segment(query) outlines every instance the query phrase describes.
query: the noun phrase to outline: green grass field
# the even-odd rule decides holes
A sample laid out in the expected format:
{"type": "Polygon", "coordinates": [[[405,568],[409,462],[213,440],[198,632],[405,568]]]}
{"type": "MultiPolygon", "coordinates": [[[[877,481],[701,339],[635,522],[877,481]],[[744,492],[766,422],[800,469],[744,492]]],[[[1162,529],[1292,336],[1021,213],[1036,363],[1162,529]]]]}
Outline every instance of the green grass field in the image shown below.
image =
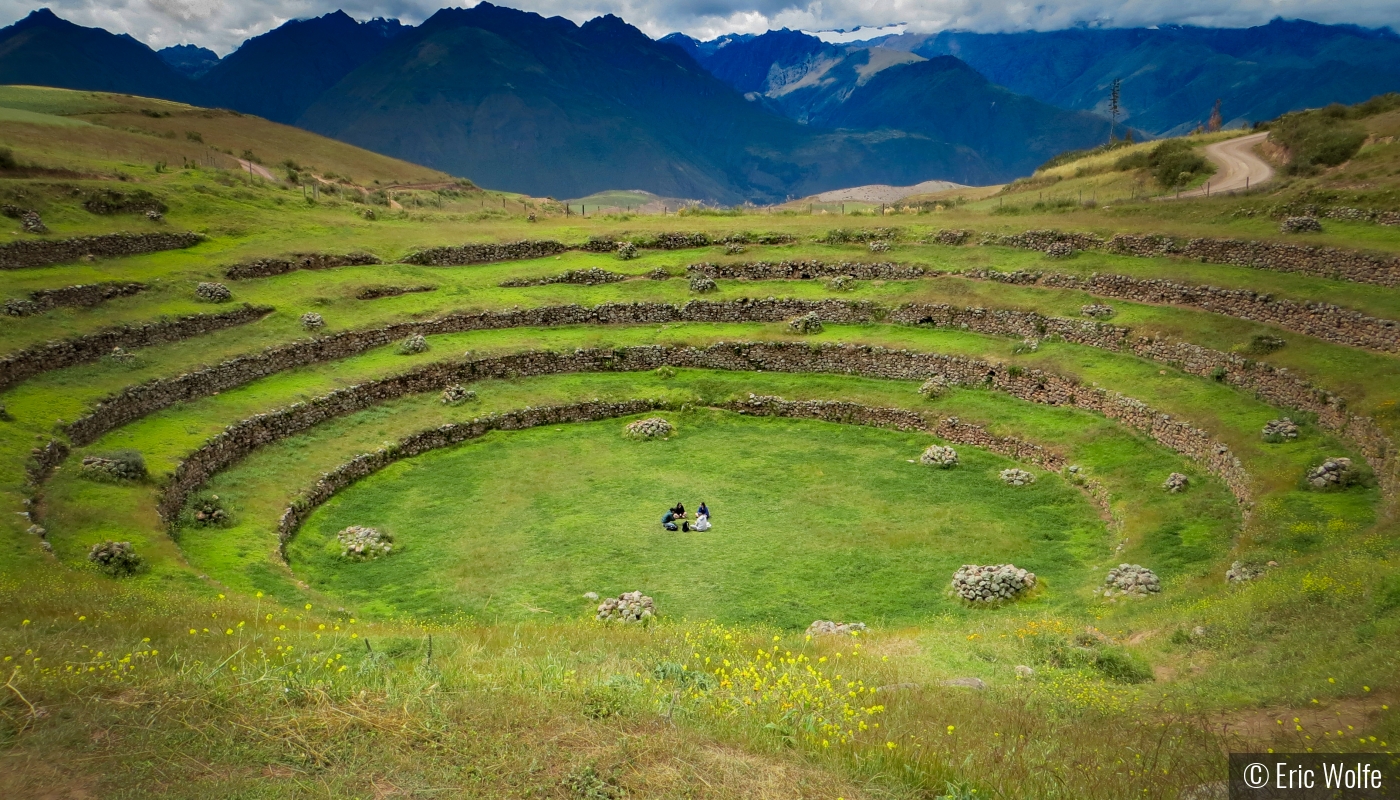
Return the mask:
{"type": "MultiPolygon", "coordinates": [[[[1261,239],[1400,253],[1400,227],[1322,217],[1322,234],[1282,235],[1280,216],[1343,207],[1395,211],[1396,111],[1356,119],[1371,137],[1346,163],[1285,170],[1275,182],[1243,196],[1153,202],[1140,170],[1116,168],[1127,148],[1062,164],[1004,188],[901,204],[880,217],[864,206],[625,214],[633,193],[593,195],[587,219],[554,201],[499,192],[263,120],[142,98],[0,86],[0,141],[17,163],[0,174],[0,202],[40,212],[54,239],[119,231],[196,230],[208,238],[191,249],[0,272],[0,300],[82,283],[141,280],[149,290],[95,306],[0,318],[0,356],[65,337],[220,308],[195,300],[198,281],[225,281],[235,300],[275,308],[255,323],[34,375],[0,394],[0,797],[625,797],[1163,799],[1222,797],[1227,750],[1391,752],[1400,734],[1400,590],[1393,460],[1367,465],[1358,444],[1224,382],[1109,349],[877,322],[799,335],[785,322],[520,328],[428,336],[428,351],[404,356],[391,344],[341,359],[286,369],[138,417],[73,452],[37,483],[26,472],[32,453],[120,390],[309,338],[300,317],[320,313],[330,334],[469,312],[575,304],[691,302],[687,265],[752,260],[893,261],[924,266],[932,275],[909,281],[722,281],[703,300],[782,298],[937,304],[1077,318],[1090,293],[975,281],[945,273],[975,269],[1113,274],[1243,289],[1400,320],[1400,289],[1206,263],[923,243],[940,228],[1012,233],[1035,228],[1261,239]],[[1207,467],[1131,428],[1076,406],[1033,403],[975,385],[921,396],[918,382],[846,375],[704,370],[580,373],[475,381],[473,402],[446,406],[437,387],[376,403],[264,443],[198,487],[230,515],[221,526],[159,519],[156,503],[180,463],[230,424],[439,361],[529,352],[741,341],[845,343],[976,358],[1115,391],[1201,429],[1237,457],[1253,500],[1243,506],[1207,467]],[[503,432],[396,462],[341,491],[313,513],[280,555],[277,521],[327,471],[419,432],[492,414],[592,400],[658,399],[679,433],[665,442],[624,439],[625,418],[503,432]],[[834,423],[739,415],[719,408],[752,393],[796,400],[839,400],[959,420],[1042,446],[1076,467],[1058,474],[963,444],[951,471],[914,464],[933,435],[834,423]],[[396,263],[423,246],[552,238],[567,243],[674,232],[792,234],[795,244],[642,251],[635,260],[577,251],[538,260],[437,268],[396,263]],[[1009,604],[973,608],[948,593],[958,566],[1009,562],[1038,573],[1039,589],[1009,604]],[[369,251],[387,263],[226,281],[228,264],[291,253],[369,251]],[[646,627],[598,623],[584,593],[652,595],[660,614],[646,627]],[[1123,562],[1154,569],[1163,591],[1145,600],[1097,595],[1108,569],[1123,562]],[[84,200],[104,190],[150,192],[169,207],[163,218],[88,212],[84,200]],[[356,524],[392,533],[397,552],[365,563],[342,559],[335,533],[356,524]],[[622,283],[505,288],[501,282],[596,267],[629,276],[622,283]],[[82,462],[135,450],[149,472],[139,481],[94,480],[82,462]],[[713,507],[713,531],[669,534],[659,517],[676,500],[713,507]],[[108,576],[88,560],[92,547],[128,541],[143,562],[132,576],[108,576]],[[1356,482],[1323,492],[1306,485],[1308,471],[1333,456],[1354,459],[1356,482]],[[834,228],[898,228],[890,250],[823,242],[834,228]],[[859,637],[806,636],[817,618],[867,623],[859,637]],[[1260,428],[1283,415],[1300,424],[1297,440],[1264,442],[1260,428]],[[363,288],[432,285],[433,291],[360,301],[363,288]],[[997,474],[1014,465],[1034,472],[1034,486],[1007,487],[997,474]],[[1225,580],[1235,562],[1261,573],[1246,583],[1225,580]],[[1191,479],[1181,495],[1162,488],[1173,471],[1191,479]]],[[[1260,357],[1338,395],[1392,438],[1400,434],[1397,358],[1201,309],[1107,300],[1132,333],[1244,354],[1257,336],[1278,336],[1284,347],[1260,357]]],[[[0,237],[26,239],[18,219],[0,218],[0,237]]]]}

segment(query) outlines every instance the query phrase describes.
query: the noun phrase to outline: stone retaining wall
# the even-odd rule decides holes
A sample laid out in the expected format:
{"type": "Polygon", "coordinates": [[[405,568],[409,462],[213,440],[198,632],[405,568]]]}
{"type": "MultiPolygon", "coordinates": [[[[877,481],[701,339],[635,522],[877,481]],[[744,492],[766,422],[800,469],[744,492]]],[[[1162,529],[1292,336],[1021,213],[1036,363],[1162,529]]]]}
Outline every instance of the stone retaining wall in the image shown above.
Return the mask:
{"type": "MultiPolygon", "coordinates": [[[[476,438],[494,430],[514,430],[572,422],[584,422],[632,415],[667,407],[658,400],[633,400],[617,403],[597,401],[496,414],[467,423],[454,423],[415,433],[387,447],[361,455],[323,475],[313,486],[299,494],[283,513],[278,523],[279,548],[285,560],[285,546],[307,518],[336,493],[397,461],[476,438]]],[[[749,395],[748,399],[731,402],[722,408],[742,414],[819,420],[837,423],[928,432],[954,442],[991,451],[1056,471],[1064,467],[1063,459],[1039,446],[1010,437],[995,437],[980,426],[962,423],[955,418],[944,419],[931,426],[923,415],[905,409],[872,407],[841,401],[787,401],[779,397],[749,395]]]]}
{"type": "Polygon", "coordinates": [[[1331,304],[1278,299],[1269,294],[1204,285],[1190,285],[1162,279],[1142,279],[1119,275],[1095,273],[1087,277],[1055,272],[1003,272],[992,270],[936,271],[912,264],[803,261],[747,262],[728,264],[699,263],[688,266],[688,273],[715,278],[758,280],[816,279],[848,276],[860,279],[906,280],[927,277],[962,277],[975,280],[1086,291],[1096,295],[1142,303],[1181,306],[1272,325],[1334,343],[1383,352],[1400,353],[1400,323],[1331,304]]]}
{"type": "Polygon", "coordinates": [[[0,359],[0,391],[38,374],[94,360],[110,353],[114,347],[132,349],[176,341],[252,322],[272,312],[270,307],[245,306],[222,313],[201,313],[178,318],[133,325],[125,325],[63,340],[52,341],[16,352],[0,359]]]}
{"type": "Polygon", "coordinates": [[[199,234],[189,232],[159,233],[119,233],[58,240],[23,240],[0,245],[0,269],[16,269],[44,266],[77,260],[87,256],[98,258],[120,257],[190,247],[202,241],[204,237],[199,234]]]}
{"type": "Polygon", "coordinates": [[[342,333],[265,350],[258,354],[236,358],[203,370],[127,388],[99,403],[93,411],[65,429],[74,445],[87,445],[103,434],[170,405],[227,390],[288,369],[349,357],[417,334],[430,335],[476,330],[591,324],[661,324],[681,322],[731,322],[780,321],[813,312],[830,322],[883,322],[960,328],[980,333],[1019,338],[1057,337],[1075,344],[1125,352],[1250,391],[1269,405],[1314,413],[1323,428],[1351,441],[1381,478],[1387,497],[1393,500],[1400,485],[1394,445],[1372,418],[1347,412],[1344,399],[1270,364],[1183,342],[1131,335],[1130,329],[1094,321],[1042,316],[1028,312],[918,304],[891,309],[873,304],[840,301],[740,300],[719,302],[693,301],[682,306],[662,304],[607,304],[589,308],[575,305],[453,315],[435,320],[342,333]]]}
{"type": "Polygon", "coordinates": [[[298,270],[319,270],[345,266],[359,266],[376,265],[381,263],[377,257],[369,253],[339,254],[315,253],[291,254],[288,258],[274,258],[260,259],[230,266],[225,269],[225,278],[232,280],[241,280],[268,277],[287,273],[298,270]]]}
{"type": "Polygon", "coordinates": [[[480,437],[494,430],[519,430],[540,426],[593,421],[632,415],[663,407],[663,402],[652,400],[634,400],[618,403],[597,401],[566,405],[531,408],[479,418],[467,423],[453,423],[412,434],[387,447],[363,454],[325,474],[311,487],[300,494],[284,512],[278,523],[279,550],[285,560],[285,546],[308,516],[337,492],[397,461],[480,437]]]}
{"type": "Polygon", "coordinates": [[[61,441],[52,439],[42,447],[37,447],[31,450],[30,458],[26,464],[26,472],[27,480],[31,487],[37,488],[49,478],[53,471],[69,454],[69,448],[61,441]]]}
{"type": "Polygon", "coordinates": [[[106,282],[93,284],[80,284],[54,289],[43,289],[32,292],[24,299],[15,298],[5,301],[3,308],[4,313],[11,316],[28,316],[42,313],[60,307],[91,307],[114,298],[133,295],[149,289],[148,285],[138,282],[106,282]]]}
{"type": "Polygon", "coordinates": [[[457,266],[500,261],[534,259],[561,254],[570,248],[562,243],[552,240],[521,240],[507,243],[471,243],[453,247],[437,247],[414,252],[403,259],[404,263],[427,266],[457,266]]]}
{"type": "MultiPolygon", "coordinates": [[[[1108,241],[1094,234],[1049,230],[1033,230],[1011,235],[986,234],[979,240],[982,245],[997,245],[1045,251],[1052,243],[1064,242],[1077,250],[1103,250],[1112,254],[1142,257],[1175,256],[1206,262],[1285,272],[1295,272],[1323,277],[1389,286],[1400,285],[1400,256],[1280,242],[1206,238],[1178,239],[1163,235],[1118,234],[1108,241]]],[[[936,233],[931,240],[939,241],[936,233]]]]}
{"type": "Polygon", "coordinates": [[[413,393],[437,391],[449,385],[487,379],[514,378],[577,372],[642,372],[665,366],[716,370],[843,374],[874,378],[920,381],[938,375],[947,385],[990,388],[1029,402],[1053,405],[1071,405],[1100,414],[1152,437],[1156,442],[1198,462],[1221,479],[1247,512],[1252,500],[1251,480],[1229,448],[1188,423],[1153,410],[1141,401],[1039,370],[1026,370],[969,358],[865,346],[772,342],[719,343],[702,348],[649,346],[608,349],[581,349],[568,353],[537,351],[488,358],[433,363],[389,378],[366,382],[234,424],[201,446],[177,466],[157,506],[167,525],[176,519],[190,492],[258,447],[305,430],[327,420],[413,393]]]}

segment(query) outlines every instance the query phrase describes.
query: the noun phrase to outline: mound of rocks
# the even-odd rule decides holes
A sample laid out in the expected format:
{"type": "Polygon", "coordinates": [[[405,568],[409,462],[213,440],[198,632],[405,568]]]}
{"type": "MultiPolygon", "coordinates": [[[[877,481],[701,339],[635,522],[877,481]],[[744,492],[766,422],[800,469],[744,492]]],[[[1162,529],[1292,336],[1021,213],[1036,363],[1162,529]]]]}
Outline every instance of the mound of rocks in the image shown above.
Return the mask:
{"type": "Polygon", "coordinates": [[[1354,481],[1355,475],[1352,459],[1344,457],[1335,457],[1327,459],[1321,464],[1308,471],[1307,478],[1308,485],[1316,489],[1321,489],[1344,486],[1354,481]]]}
{"type": "Polygon", "coordinates": [[[701,275],[696,275],[689,280],[689,287],[692,292],[703,294],[712,292],[717,290],[717,285],[715,281],[707,276],[701,275]]]}
{"type": "Polygon", "coordinates": [[[1034,475],[1018,468],[1010,468],[1000,471],[1000,479],[1005,483],[1012,486],[1022,486],[1033,484],[1036,479],[1034,475]]]}
{"type": "Polygon", "coordinates": [[[646,273],[646,277],[650,280],[659,281],[667,280],[671,277],[669,272],[663,268],[655,268],[646,273]]]}
{"type": "Polygon", "coordinates": [[[429,348],[428,342],[424,336],[420,334],[416,334],[407,338],[401,342],[398,348],[398,352],[405,355],[416,354],[426,352],[429,348]]]}
{"type": "Polygon", "coordinates": [[[1180,493],[1186,490],[1190,482],[1188,476],[1181,473],[1171,472],[1162,487],[1172,493],[1180,493]]]}
{"type": "Polygon", "coordinates": [[[1281,233],[1322,233],[1322,227],[1320,223],[1315,217],[1307,216],[1291,216],[1284,219],[1279,227],[1281,233]]]}
{"type": "Polygon", "coordinates": [[[615,252],[616,257],[622,260],[628,260],[636,258],[638,254],[638,249],[635,243],[628,241],[618,242],[615,252]]]}
{"type": "Polygon", "coordinates": [[[645,622],[655,617],[655,603],[653,598],[638,591],[624,593],[615,598],[607,598],[598,607],[596,618],[600,621],[633,622],[645,622]]]}
{"type": "Polygon", "coordinates": [[[920,457],[920,464],[946,469],[958,465],[958,455],[953,448],[934,444],[927,448],[920,457]]]}
{"type": "Polygon", "coordinates": [[[377,529],[355,525],[347,527],[338,533],[337,537],[342,547],[342,557],[357,561],[369,560],[389,555],[393,548],[392,536],[377,529]]]}
{"type": "Polygon", "coordinates": [[[143,560],[135,551],[130,542],[117,542],[109,540],[93,545],[87,559],[104,572],[113,576],[125,576],[133,574],[141,567],[143,560]]]}
{"type": "Polygon", "coordinates": [[[23,212],[20,219],[22,230],[28,233],[37,234],[44,234],[50,232],[37,212],[30,210],[23,212]]]}
{"type": "Polygon", "coordinates": [[[1297,439],[1300,427],[1289,418],[1286,417],[1269,421],[1262,429],[1261,433],[1264,440],[1268,442],[1275,443],[1297,439]]]}
{"type": "Polygon", "coordinates": [[[1050,243],[1045,249],[1044,252],[1047,257],[1054,258],[1067,258],[1072,256],[1075,251],[1073,245],[1066,241],[1058,241],[1050,243]]]}
{"type": "Polygon", "coordinates": [[[1105,597],[1122,595],[1143,597],[1160,592],[1160,580],[1153,571],[1139,565],[1124,563],[1110,570],[1105,578],[1104,585],[1096,592],[1105,597]]]}
{"type": "Polygon", "coordinates": [[[821,318],[814,312],[809,312],[790,321],[789,324],[790,328],[797,333],[804,335],[820,333],[824,328],[821,318]]]}
{"type": "Polygon", "coordinates": [[[636,439],[644,439],[667,438],[675,432],[674,426],[663,418],[655,417],[634,421],[625,426],[624,435],[629,438],[636,439]]]}
{"type": "Polygon", "coordinates": [[[201,282],[196,285],[195,294],[200,301],[212,303],[223,303],[232,299],[231,291],[224,284],[215,282],[201,282]]]}
{"type": "Polygon", "coordinates": [[[970,602],[994,602],[1012,599],[1036,585],[1036,574],[1009,564],[990,565],[964,565],[954,574],[951,585],[954,592],[961,598],[970,602]]]}
{"type": "Polygon", "coordinates": [[[1103,304],[1094,303],[1081,306],[1081,314],[1096,319],[1104,320],[1112,317],[1116,314],[1115,309],[1110,306],[1103,304]]]}
{"type": "Polygon", "coordinates": [[[149,221],[158,222],[164,220],[162,212],[153,208],[145,210],[145,216],[149,221]]]}
{"type": "Polygon", "coordinates": [[[1225,575],[1227,582],[1232,583],[1241,583],[1251,581],[1260,577],[1264,574],[1265,570],[1263,567],[1235,560],[1227,571],[1225,575]]]}
{"type": "Polygon", "coordinates": [[[919,394],[929,398],[936,398],[941,396],[945,392],[948,387],[948,381],[941,375],[935,375],[924,382],[918,389],[919,394]]]}
{"type": "Polygon", "coordinates": [[[204,526],[220,526],[226,524],[230,518],[218,495],[215,494],[197,498],[191,504],[190,510],[192,518],[196,524],[204,526]]]}
{"type": "Polygon", "coordinates": [[[741,254],[746,251],[746,247],[742,243],[732,242],[725,246],[725,255],[736,255],[741,254]]]}
{"type": "Polygon", "coordinates": [[[314,312],[307,312],[301,316],[300,320],[302,327],[306,330],[317,330],[325,327],[325,322],[321,314],[314,312]]]}
{"type": "Polygon", "coordinates": [[[932,236],[931,240],[936,243],[951,246],[957,246],[965,244],[973,235],[975,231],[964,229],[942,229],[932,236]]]}
{"type": "Polygon", "coordinates": [[[866,624],[859,622],[838,622],[827,620],[815,620],[806,631],[806,636],[839,635],[853,635],[859,632],[865,632],[867,628],[866,624]]]}
{"type": "Polygon", "coordinates": [[[445,405],[453,406],[477,400],[477,395],[474,390],[470,390],[459,384],[455,384],[445,388],[441,396],[441,402],[445,405]]]}
{"type": "Polygon", "coordinates": [[[832,291],[849,291],[855,288],[853,276],[839,275],[832,278],[826,282],[826,287],[832,291]]]}
{"type": "Polygon", "coordinates": [[[147,472],[143,458],[137,453],[118,454],[111,457],[87,456],[83,458],[80,468],[82,473],[89,477],[106,481],[135,481],[144,478],[147,472]]]}
{"type": "Polygon", "coordinates": [[[887,252],[890,248],[890,241],[881,239],[883,240],[876,240],[869,243],[869,250],[876,253],[883,252],[887,252]]]}
{"type": "Polygon", "coordinates": [[[119,363],[124,363],[134,361],[137,355],[119,346],[114,346],[107,356],[112,360],[119,363]]]}

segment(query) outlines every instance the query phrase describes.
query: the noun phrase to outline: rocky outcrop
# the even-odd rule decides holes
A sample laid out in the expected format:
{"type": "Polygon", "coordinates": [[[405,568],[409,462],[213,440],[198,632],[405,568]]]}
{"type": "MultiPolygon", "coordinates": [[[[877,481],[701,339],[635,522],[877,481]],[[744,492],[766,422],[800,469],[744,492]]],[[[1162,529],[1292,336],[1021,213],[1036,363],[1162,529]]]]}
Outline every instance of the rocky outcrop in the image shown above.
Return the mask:
{"type": "Polygon", "coordinates": [[[182,232],[178,233],[121,233],[56,240],[23,240],[0,245],[0,269],[16,269],[45,266],[74,261],[85,258],[114,258],[190,247],[203,241],[204,237],[196,233],[182,232]]]}
{"type": "Polygon", "coordinates": [[[93,284],[79,284],[56,289],[43,289],[32,292],[25,299],[13,298],[5,301],[3,308],[4,314],[21,317],[42,313],[61,307],[92,307],[114,298],[134,295],[149,289],[146,284],[135,282],[105,282],[93,284]]]}

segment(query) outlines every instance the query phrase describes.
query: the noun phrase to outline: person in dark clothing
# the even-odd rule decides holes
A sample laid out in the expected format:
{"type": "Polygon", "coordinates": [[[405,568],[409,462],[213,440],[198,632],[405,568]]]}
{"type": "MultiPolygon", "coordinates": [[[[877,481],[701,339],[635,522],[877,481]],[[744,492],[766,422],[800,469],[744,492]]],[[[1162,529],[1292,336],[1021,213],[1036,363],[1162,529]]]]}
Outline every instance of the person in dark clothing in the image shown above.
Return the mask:
{"type": "Polygon", "coordinates": [[[703,500],[699,506],[697,510],[697,515],[703,515],[707,517],[712,516],[705,502],[703,500]]]}
{"type": "Polygon", "coordinates": [[[686,514],[683,503],[678,501],[678,502],[671,510],[675,517],[680,519],[684,519],[686,514]]]}
{"type": "Polygon", "coordinates": [[[669,531],[675,531],[679,529],[675,521],[676,517],[673,510],[668,510],[663,516],[661,521],[662,527],[669,531]]]}

